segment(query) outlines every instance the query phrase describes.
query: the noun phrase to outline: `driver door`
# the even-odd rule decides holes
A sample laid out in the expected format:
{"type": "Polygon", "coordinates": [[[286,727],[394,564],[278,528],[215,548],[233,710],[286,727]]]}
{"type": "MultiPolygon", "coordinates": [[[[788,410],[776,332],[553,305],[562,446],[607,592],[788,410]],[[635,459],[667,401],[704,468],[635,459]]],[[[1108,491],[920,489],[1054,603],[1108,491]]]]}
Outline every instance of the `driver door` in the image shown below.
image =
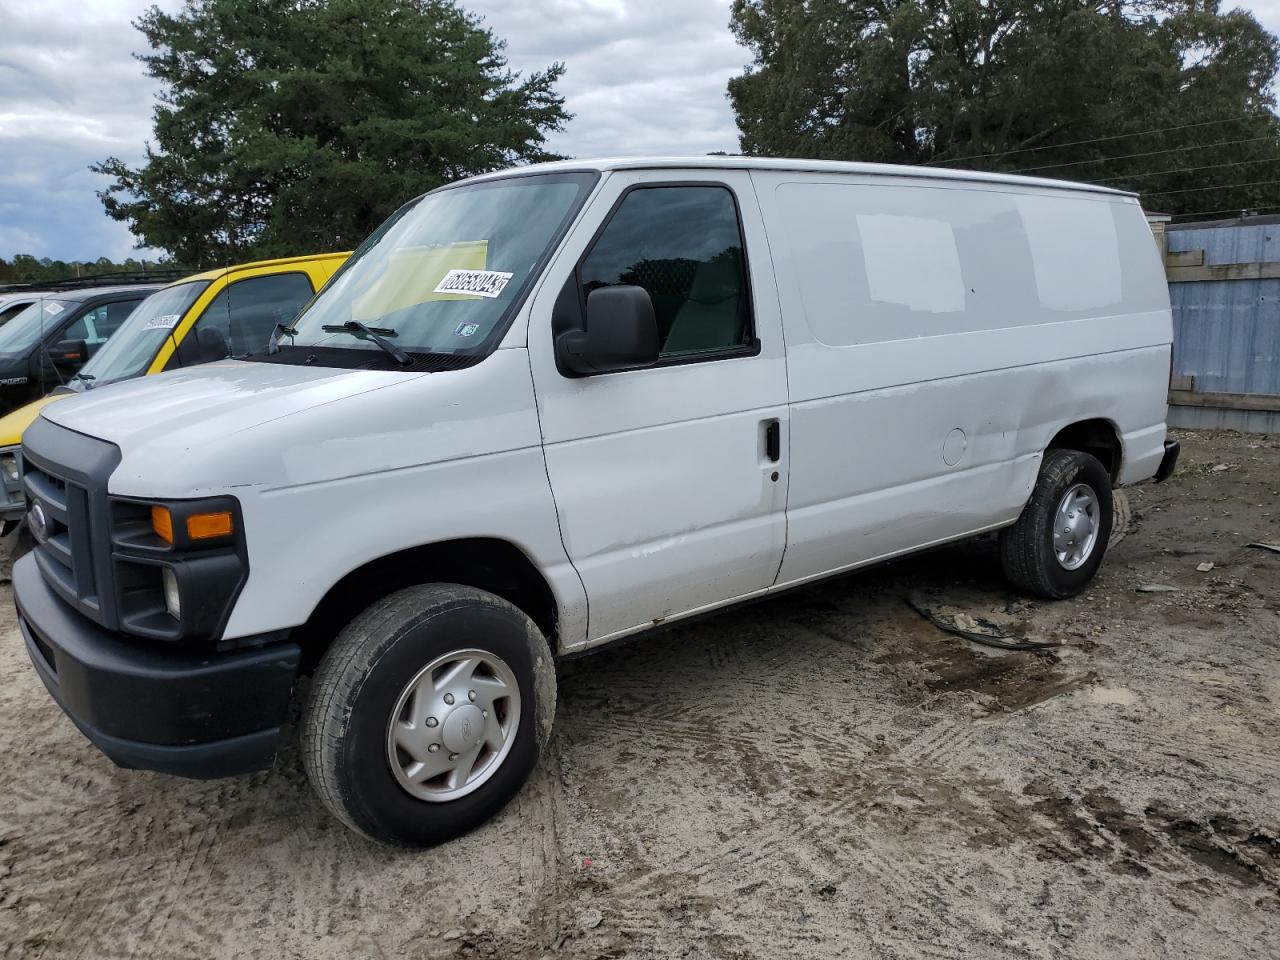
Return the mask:
{"type": "Polygon", "coordinates": [[[776,290],[749,175],[736,171],[680,171],[676,181],[669,170],[612,174],[553,264],[533,304],[528,341],[548,471],[565,547],[583,582],[588,600],[588,642],[600,642],[676,617],[763,592],[774,582],[785,545],[787,386],[776,290]],[[652,298],[663,348],[656,366],[576,378],[558,371],[553,351],[552,310],[558,294],[568,286],[581,305],[593,289],[618,284],[641,286],[652,298]]]}

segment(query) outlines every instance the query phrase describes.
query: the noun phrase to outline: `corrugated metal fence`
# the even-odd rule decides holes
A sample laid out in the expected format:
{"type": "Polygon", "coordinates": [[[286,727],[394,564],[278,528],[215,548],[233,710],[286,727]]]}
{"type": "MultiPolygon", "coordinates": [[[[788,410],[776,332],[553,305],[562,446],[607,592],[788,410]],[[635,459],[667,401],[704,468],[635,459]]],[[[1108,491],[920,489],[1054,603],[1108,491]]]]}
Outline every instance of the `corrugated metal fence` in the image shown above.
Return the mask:
{"type": "Polygon", "coordinates": [[[1174,329],[1174,379],[1171,385],[1169,423],[1181,427],[1229,428],[1259,432],[1280,432],[1280,216],[1167,226],[1166,231],[1166,273],[1169,280],[1174,329]]]}

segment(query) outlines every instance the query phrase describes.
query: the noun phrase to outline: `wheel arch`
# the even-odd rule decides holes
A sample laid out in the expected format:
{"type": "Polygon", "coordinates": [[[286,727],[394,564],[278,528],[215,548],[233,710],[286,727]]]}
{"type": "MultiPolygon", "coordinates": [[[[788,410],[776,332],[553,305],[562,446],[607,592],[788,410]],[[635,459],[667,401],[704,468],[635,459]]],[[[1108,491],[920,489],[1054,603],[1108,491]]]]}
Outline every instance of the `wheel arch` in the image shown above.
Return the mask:
{"type": "Polygon", "coordinates": [[[1120,433],[1115,423],[1105,418],[1092,418],[1073,422],[1061,428],[1049,441],[1045,450],[1068,449],[1088,453],[1100,461],[1114,483],[1118,482],[1123,467],[1124,451],[1120,433]]]}
{"type": "Polygon", "coordinates": [[[506,600],[526,614],[542,632],[552,650],[557,650],[560,617],[557,599],[547,579],[523,550],[509,541],[494,537],[452,539],[408,548],[378,557],[348,572],[328,589],[304,624],[293,633],[303,650],[302,671],[310,672],[345,624],[376,600],[406,587],[433,582],[452,583],[482,589],[506,600]]]}

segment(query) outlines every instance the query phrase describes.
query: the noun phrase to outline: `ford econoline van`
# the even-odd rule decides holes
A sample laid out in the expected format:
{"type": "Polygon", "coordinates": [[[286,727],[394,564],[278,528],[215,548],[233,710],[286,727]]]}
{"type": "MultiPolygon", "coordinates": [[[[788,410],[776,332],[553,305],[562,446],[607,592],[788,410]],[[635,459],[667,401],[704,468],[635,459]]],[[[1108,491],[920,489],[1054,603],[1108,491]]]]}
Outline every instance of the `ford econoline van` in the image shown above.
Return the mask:
{"type": "Polygon", "coordinates": [[[1164,428],[1172,326],[1162,267],[1136,198],[1107,188],[991,174],[799,160],[713,158],[552,163],[468,179],[409,202],[371,236],[265,354],[135,380],[48,406],[23,437],[29,524],[37,545],[12,574],[20,624],[34,668],[67,715],[116,764],[204,778],[243,773],[271,764],[301,678],[309,675],[300,721],[303,765],[325,806],[367,836],[418,846],[442,841],[482,823],[517,793],[550,733],[556,698],[555,659],[692,616],[984,531],[999,531],[1001,562],[1014,585],[1041,598],[1070,598],[1090,584],[1108,548],[1113,486],[1168,476],[1178,455],[1164,428]]]}
{"type": "Polygon", "coordinates": [[[290,321],[349,255],[349,251],[261,261],[210,270],[184,278],[158,290],[141,302],[105,345],[86,364],[48,394],[0,417],[0,535],[7,535],[26,512],[20,450],[21,436],[45,406],[69,396],[132,378],[264,350],[278,323],[290,321]]]}

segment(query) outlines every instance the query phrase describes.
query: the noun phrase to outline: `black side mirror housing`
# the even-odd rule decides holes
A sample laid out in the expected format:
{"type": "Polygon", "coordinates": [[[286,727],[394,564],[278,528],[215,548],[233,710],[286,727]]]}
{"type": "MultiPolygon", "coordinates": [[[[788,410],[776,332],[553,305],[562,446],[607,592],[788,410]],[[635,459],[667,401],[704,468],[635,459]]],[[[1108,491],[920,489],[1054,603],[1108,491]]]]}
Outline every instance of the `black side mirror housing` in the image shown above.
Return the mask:
{"type": "Polygon", "coordinates": [[[88,358],[88,347],[86,340],[61,340],[48,350],[49,357],[53,363],[59,366],[78,366],[84,363],[88,358]]]}
{"type": "Polygon", "coordinates": [[[660,347],[658,329],[652,301],[647,291],[631,284],[596,288],[587,296],[585,329],[566,330],[556,337],[555,350],[558,367],[575,375],[581,376],[649,366],[657,362],[660,347]]]}

